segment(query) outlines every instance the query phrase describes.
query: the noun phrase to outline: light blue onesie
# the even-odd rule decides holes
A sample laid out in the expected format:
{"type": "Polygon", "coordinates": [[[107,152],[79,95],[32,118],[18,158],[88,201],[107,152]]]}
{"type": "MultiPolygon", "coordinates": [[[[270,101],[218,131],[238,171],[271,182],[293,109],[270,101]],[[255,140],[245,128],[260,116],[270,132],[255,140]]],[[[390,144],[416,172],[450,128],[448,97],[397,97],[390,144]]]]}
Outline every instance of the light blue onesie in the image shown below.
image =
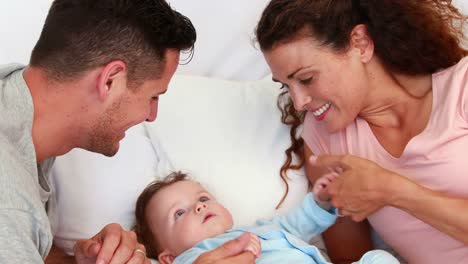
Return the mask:
{"type": "MultiPolygon", "coordinates": [[[[202,253],[212,250],[218,247],[228,241],[236,238],[245,232],[255,233],[259,238],[261,243],[262,251],[261,255],[256,261],[257,264],[273,263],[294,263],[315,264],[330,263],[321,254],[318,248],[307,243],[311,238],[321,233],[334,223],[337,216],[326,211],[317,205],[311,193],[309,193],[305,198],[301,205],[294,209],[284,216],[277,216],[270,220],[258,220],[254,226],[234,228],[225,233],[213,238],[206,239],[200,242],[180,255],[174,260],[173,264],[186,264],[194,262],[202,253]]],[[[357,264],[395,264],[400,263],[390,254],[381,250],[376,250],[366,253],[357,264]]]]}

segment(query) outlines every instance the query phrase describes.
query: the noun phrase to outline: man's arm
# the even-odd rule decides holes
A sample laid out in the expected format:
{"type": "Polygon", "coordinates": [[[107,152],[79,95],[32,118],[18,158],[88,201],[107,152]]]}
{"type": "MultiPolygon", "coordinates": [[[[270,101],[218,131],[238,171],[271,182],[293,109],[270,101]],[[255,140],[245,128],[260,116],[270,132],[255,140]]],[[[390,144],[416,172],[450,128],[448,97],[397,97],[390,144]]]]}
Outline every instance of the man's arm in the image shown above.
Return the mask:
{"type": "Polygon", "coordinates": [[[66,255],[64,251],[54,245],[51,250],[45,261],[45,264],[76,264],[76,262],[73,256],[66,255]]]}
{"type": "Polygon", "coordinates": [[[0,263],[43,263],[43,258],[47,253],[51,240],[49,228],[44,225],[49,223],[46,221],[40,221],[28,212],[22,210],[12,209],[0,209],[0,263]]]}

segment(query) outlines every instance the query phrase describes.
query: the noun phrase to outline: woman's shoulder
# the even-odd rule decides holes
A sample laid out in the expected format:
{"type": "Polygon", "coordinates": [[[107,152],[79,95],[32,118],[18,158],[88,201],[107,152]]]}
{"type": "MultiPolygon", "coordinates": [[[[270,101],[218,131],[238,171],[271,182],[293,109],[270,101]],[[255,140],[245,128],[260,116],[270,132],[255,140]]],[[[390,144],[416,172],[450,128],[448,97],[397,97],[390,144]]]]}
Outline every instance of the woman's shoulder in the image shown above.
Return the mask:
{"type": "Polygon", "coordinates": [[[465,93],[468,85],[468,56],[461,59],[458,63],[450,67],[440,71],[433,74],[433,89],[442,96],[447,97],[454,96],[458,97],[465,93]]]}
{"type": "Polygon", "coordinates": [[[434,78],[443,78],[449,76],[466,76],[468,73],[468,56],[466,56],[459,60],[459,62],[452,66],[441,70],[433,74],[434,78]]]}

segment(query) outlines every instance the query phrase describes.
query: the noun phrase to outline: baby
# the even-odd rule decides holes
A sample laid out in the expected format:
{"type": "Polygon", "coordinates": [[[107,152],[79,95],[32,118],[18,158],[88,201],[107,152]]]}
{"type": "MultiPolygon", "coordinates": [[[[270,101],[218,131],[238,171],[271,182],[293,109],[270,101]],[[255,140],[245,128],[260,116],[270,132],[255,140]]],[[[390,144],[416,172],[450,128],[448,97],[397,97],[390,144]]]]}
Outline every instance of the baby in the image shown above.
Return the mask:
{"type": "MultiPolygon", "coordinates": [[[[322,255],[319,249],[305,242],[324,231],[335,222],[337,216],[330,210],[323,210],[315,201],[313,193],[309,193],[298,207],[283,216],[277,216],[270,220],[258,220],[254,226],[240,227],[233,228],[233,219],[229,211],[198,183],[189,179],[184,173],[176,172],[169,175],[162,180],[151,183],[143,192],[138,199],[136,207],[136,225],[135,229],[139,239],[146,247],[148,256],[159,260],[161,264],[176,263],[192,263],[203,253],[214,249],[246,232],[251,233],[251,241],[246,250],[257,256],[256,263],[329,263],[322,255]]],[[[367,263],[390,264],[399,263],[393,256],[383,250],[375,250],[365,253],[358,263],[363,264],[367,263]]],[[[320,192],[332,179],[326,177],[317,182],[313,192],[320,192]]]]}

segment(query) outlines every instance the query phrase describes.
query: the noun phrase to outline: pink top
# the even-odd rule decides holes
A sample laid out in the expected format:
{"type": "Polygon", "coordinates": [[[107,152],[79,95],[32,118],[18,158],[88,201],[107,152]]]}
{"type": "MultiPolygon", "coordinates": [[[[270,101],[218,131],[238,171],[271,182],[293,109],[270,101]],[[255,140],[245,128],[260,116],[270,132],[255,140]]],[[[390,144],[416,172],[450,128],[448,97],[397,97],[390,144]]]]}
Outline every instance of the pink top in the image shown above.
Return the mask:
{"type": "MultiPolygon", "coordinates": [[[[304,123],[303,138],[314,154],[351,154],[375,161],[381,166],[405,176],[417,183],[430,189],[456,196],[468,198],[468,57],[464,57],[457,65],[432,75],[433,101],[431,116],[426,128],[422,133],[411,139],[400,158],[396,158],[389,154],[380,144],[372,132],[368,124],[364,119],[358,118],[344,130],[330,135],[321,123],[316,121],[311,114],[307,114],[304,123]]],[[[403,211],[395,208],[387,206],[369,217],[369,221],[385,242],[393,248],[410,263],[438,264],[445,263],[468,263],[468,247],[456,240],[403,211]]],[[[452,212],[457,215],[462,212],[452,212]]]]}

